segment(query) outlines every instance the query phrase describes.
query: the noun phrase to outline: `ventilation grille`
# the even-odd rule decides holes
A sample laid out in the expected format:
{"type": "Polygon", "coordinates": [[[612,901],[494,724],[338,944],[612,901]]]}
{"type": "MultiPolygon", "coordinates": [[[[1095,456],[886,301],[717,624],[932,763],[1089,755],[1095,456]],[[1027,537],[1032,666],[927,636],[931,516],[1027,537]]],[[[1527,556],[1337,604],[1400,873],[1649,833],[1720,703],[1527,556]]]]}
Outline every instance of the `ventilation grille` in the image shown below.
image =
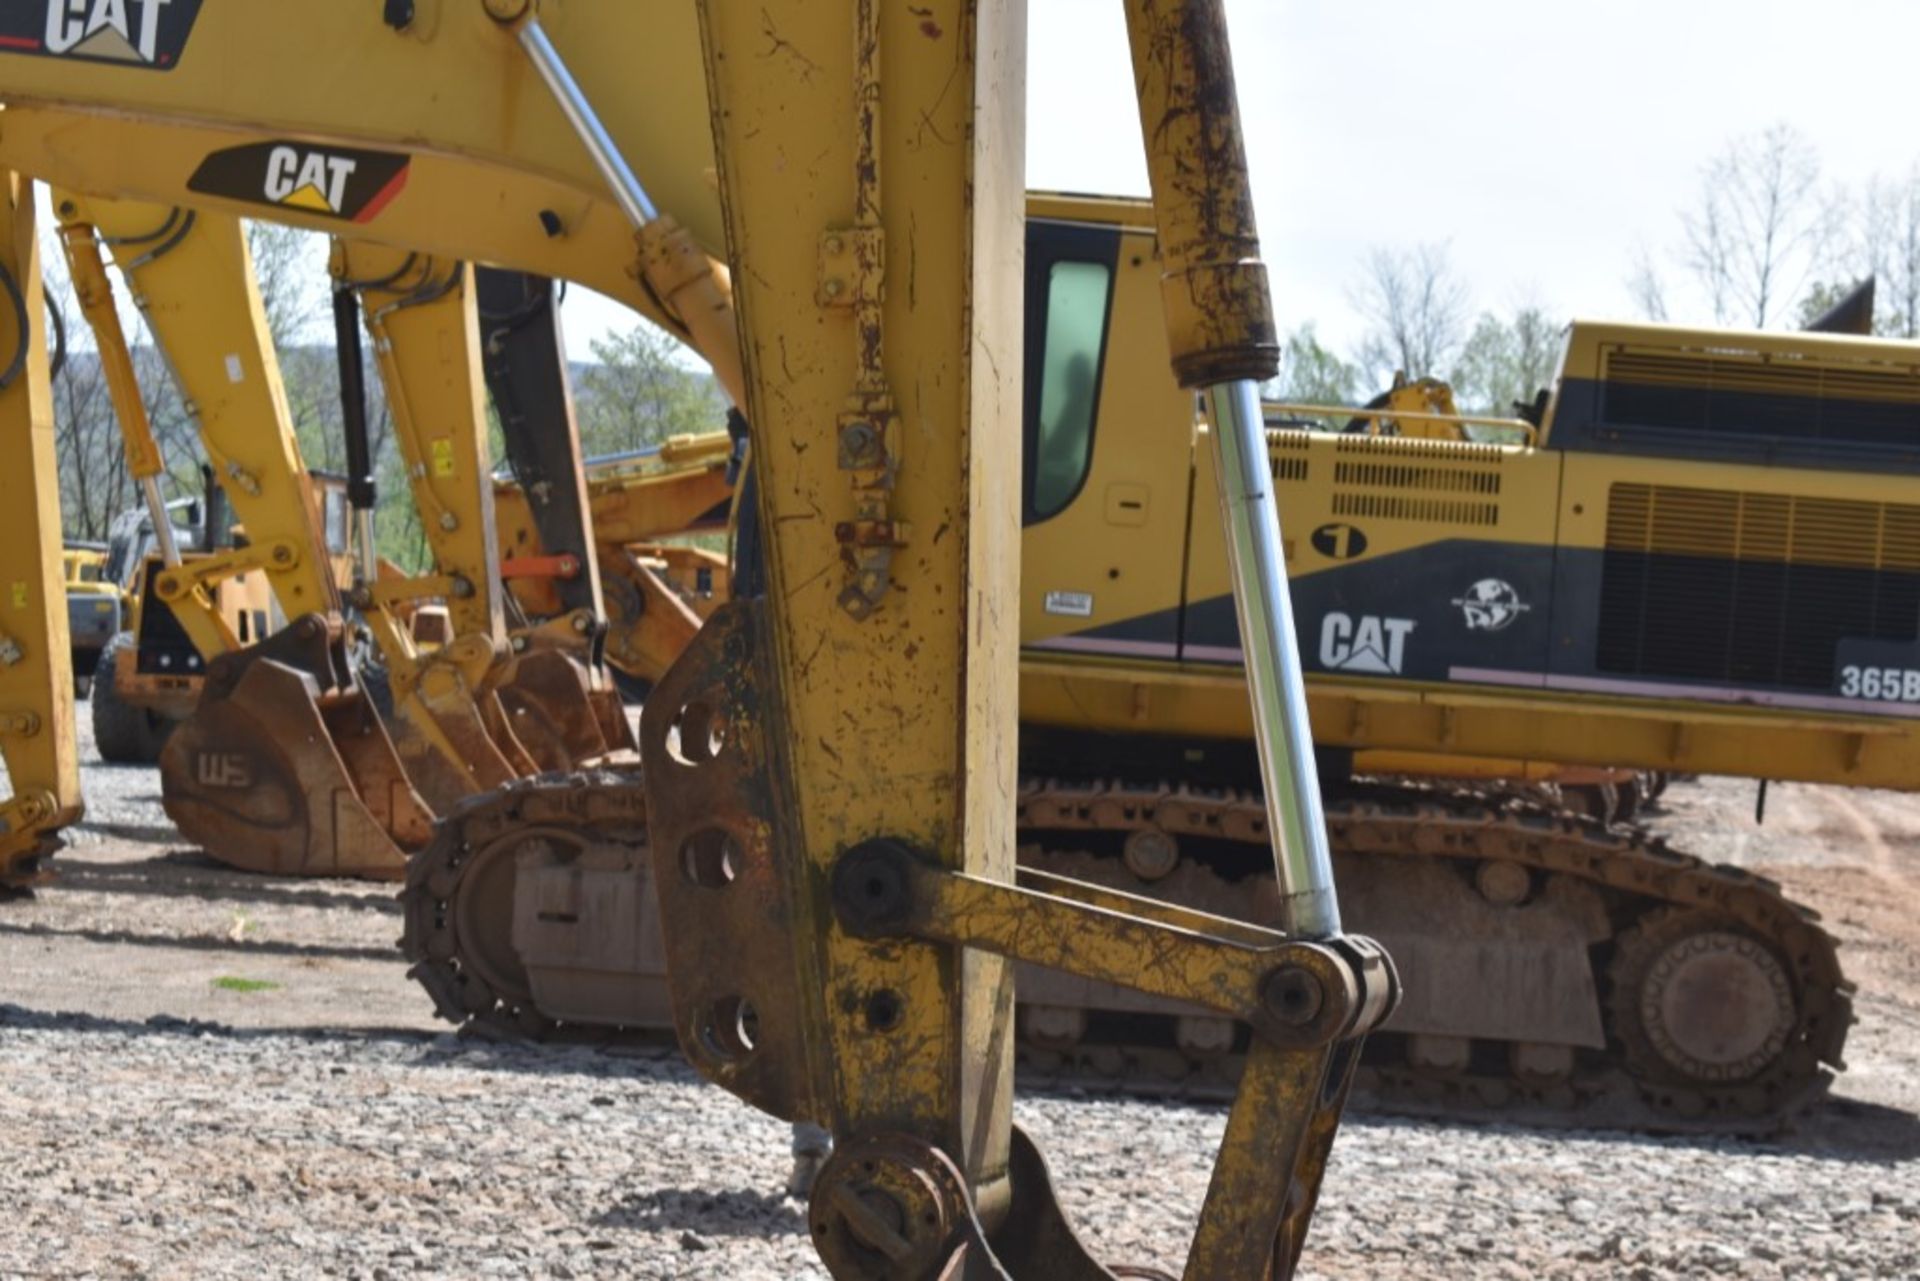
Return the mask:
{"type": "Polygon", "coordinates": [[[1394,489],[1409,489],[1435,493],[1489,495],[1496,496],[1500,493],[1501,472],[1489,470],[1441,467],[1427,464],[1339,461],[1335,467],[1335,484],[1394,489]]]}
{"type": "Polygon", "coordinates": [[[1270,472],[1275,482],[1304,482],[1309,474],[1308,454],[1312,447],[1313,434],[1307,431],[1291,430],[1277,430],[1269,428],[1265,433],[1269,457],[1270,472]]]}
{"type": "Polygon", "coordinates": [[[1611,490],[1603,558],[1597,664],[1605,672],[1820,690],[1833,685],[1837,643],[1845,637],[1912,643],[1920,634],[1920,506],[1619,483],[1611,490]]]}
{"type": "Polygon", "coordinates": [[[1920,446],[1920,373],[1905,370],[1830,366],[1797,359],[1764,360],[1751,353],[1681,355],[1613,350],[1606,358],[1601,415],[1606,426],[1661,428],[1715,434],[1730,434],[1901,448],[1920,446]]]}
{"type": "Polygon", "coordinates": [[[1360,434],[1342,434],[1336,437],[1334,448],[1338,454],[1370,456],[1384,460],[1395,460],[1413,458],[1442,460],[1448,463],[1497,466],[1504,462],[1505,454],[1500,446],[1480,443],[1398,436],[1383,437],[1360,434]]]}
{"type": "Polygon", "coordinates": [[[1333,513],[1340,516],[1489,527],[1498,524],[1503,455],[1497,447],[1399,439],[1388,441],[1357,438],[1335,443],[1333,513]]]}
{"type": "Polygon", "coordinates": [[[1332,514],[1342,516],[1452,524],[1484,527],[1498,524],[1499,508],[1497,503],[1485,503],[1373,493],[1337,492],[1332,501],[1332,514]]]}

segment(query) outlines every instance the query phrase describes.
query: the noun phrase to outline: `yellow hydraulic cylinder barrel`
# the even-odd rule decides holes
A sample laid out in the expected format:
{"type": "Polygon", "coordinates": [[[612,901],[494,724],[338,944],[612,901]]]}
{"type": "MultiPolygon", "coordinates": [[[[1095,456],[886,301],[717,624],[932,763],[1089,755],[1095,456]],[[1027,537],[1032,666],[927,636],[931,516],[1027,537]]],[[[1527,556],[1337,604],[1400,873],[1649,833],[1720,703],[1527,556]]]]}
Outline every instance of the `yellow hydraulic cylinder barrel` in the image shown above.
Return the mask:
{"type": "Polygon", "coordinates": [[[0,805],[0,890],[31,884],[52,833],[79,818],[81,808],[73,718],[74,697],[64,581],[58,483],[32,183],[20,175],[0,171],[0,283],[6,295],[0,308],[0,755],[4,757],[12,792],[0,805]]]}
{"type": "Polygon", "coordinates": [[[223,214],[179,210],[137,202],[104,200],[57,192],[54,205],[64,221],[89,221],[106,241],[170,366],[199,431],[200,441],[253,545],[277,549],[264,568],[285,616],[337,612],[339,605],[322,520],[307,480],[240,219],[223,214]]]}
{"type": "Polygon", "coordinates": [[[89,223],[69,222],[62,224],[60,235],[75,293],[94,336],[112,404],[119,423],[130,475],[138,481],[161,474],[163,465],[117,311],[112,286],[100,254],[94,228],[89,223]]]}
{"type": "Polygon", "coordinates": [[[1261,261],[1222,0],[1126,0],[1127,16],[1163,266],[1163,294],[1175,372],[1183,387],[1195,389],[1238,380],[1265,381],[1277,373],[1279,348],[1265,268],[1261,261]]]}

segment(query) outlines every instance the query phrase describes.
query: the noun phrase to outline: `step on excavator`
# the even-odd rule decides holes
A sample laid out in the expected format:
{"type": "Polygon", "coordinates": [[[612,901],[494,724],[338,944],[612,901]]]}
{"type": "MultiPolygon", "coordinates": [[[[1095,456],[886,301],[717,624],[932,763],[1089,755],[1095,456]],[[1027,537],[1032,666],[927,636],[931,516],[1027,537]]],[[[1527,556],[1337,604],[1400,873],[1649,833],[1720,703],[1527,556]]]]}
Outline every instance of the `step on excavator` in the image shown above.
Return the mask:
{"type": "MultiPolygon", "coordinates": [[[[722,209],[687,226],[731,258],[769,590],[722,607],[656,688],[642,719],[643,781],[582,782],[531,805],[502,836],[546,820],[619,846],[644,831],[659,890],[676,1028],[688,1057],[725,1088],[783,1117],[827,1122],[838,1142],[809,1202],[809,1234],[834,1276],[1113,1277],[1078,1241],[1054,1200],[1037,1149],[1010,1124],[1012,963],[1025,960],[1206,1005],[1257,1030],[1188,1261],[1189,1278],[1293,1274],[1362,1038],[1394,1005],[1395,983],[1382,951],[1340,929],[1314,779],[1256,393],[1276,347],[1253,230],[1222,14],[1216,4],[1127,4],[1178,371],[1204,397],[1235,480],[1221,489],[1237,574],[1288,933],[1013,867],[1018,298],[1000,277],[1019,249],[1024,10],[999,2],[890,7],[863,1],[636,7],[492,0],[484,5],[155,6],[133,61],[109,62],[66,5],[36,6],[0,73],[9,113],[35,101],[128,119],[246,127],[263,107],[305,148],[386,146],[504,161],[608,188],[637,229],[656,222],[653,197],[628,166],[666,125],[639,100],[656,73],[705,67],[722,209]],[[298,73],[316,56],[384,88],[358,95],[298,73]]],[[[357,167],[314,188],[337,209],[406,197],[369,167],[370,195],[347,190],[357,167]]],[[[662,172],[668,208],[705,206],[699,186],[662,172]]]]}
{"type": "MultiPolygon", "coordinates": [[[[1660,1128],[1768,1128],[1816,1095],[1842,1050],[1851,995],[1818,922],[1763,880],[1701,866],[1633,831],[1612,831],[1505,796],[1501,781],[1576,768],[1730,773],[1857,785],[1913,786],[1913,746],[1902,700],[1865,700],[1861,690],[1902,690],[1900,663],[1849,662],[1855,692],[1818,693],[1809,672],[1883,625],[1898,630],[1905,478],[1855,441],[1812,454],[1774,421],[1820,403],[1750,371],[1818,368],[1884,388],[1898,363],[1871,342],[1576,325],[1557,398],[1494,426],[1531,444],[1481,444],[1440,405],[1340,411],[1356,432],[1269,431],[1267,472],[1288,501],[1291,563],[1319,596],[1301,634],[1320,771],[1335,790],[1335,850],[1367,925],[1431,967],[1369,1054],[1361,1085],[1398,1103],[1660,1128]],[[1794,604],[1776,595],[1759,633],[1804,656],[1790,686],[1676,678],[1693,661],[1665,640],[1663,678],[1634,680],[1626,650],[1599,651],[1594,580],[1538,576],[1564,546],[1564,564],[1610,564],[1615,601],[1638,564],[1694,567],[1712,583],[1849,581],[1862,636],[1800,637],[1794,604]],[[1803,531],[1830,517],[1892,532],[1869,564],[1837,561],[1828,543],[1685,541],[1681,516],[1698,491],[1721,526],[1740,524],[1742,505],[1803,531]],[[1735,372],[1752,386],[1725,402],[1728,449],[1668,420],[1593,427],[1595,396],[1619,414],[1660,413],[1735,372]],[[1595,524],[1615,485],[1692,472],[1635,550],[1631,525],[1595,524]],[[1466,572],[1448,556],[1473,556],[1473,573],[1419,618],[1407,612],[1443,573],[1466,572]],[[1487,779],[1486,793],[1404,783],[1406,776],[1487,779]],[[1520,643],[1511,669],[1455,659],[1520,643]],[[1696,1018],[1702,1005],[1743,1013],[1722,1026],[1696,1018]]],[[[1225,593],[1225,550],[1203,512],[1211,437],[1193,428],[1192,400],[1156,370],[1160,253],[1155,216],[1140,204],[1043,197],[1030,204],[1024,508],[1021,846],[1054,867],[1263,919],[1261,800],[1225,593]]],[[[552,168],[500,188],[501,229],[422,215],[438,192],[484,165],[471,154],[409,149],[393,130],[366,118],[336,133],[342,159],[407,181],[379,208],[348,202],[370,236],[390,220],[410,237],[499,234],[518,263],[601,284],[646,308],[634,251],[607,230],[607,180],[577,173],[562,199],[552,168]]],[[[1045,1071],[1213,1090],[1247,1036],[1221,1019],[1030,977],[1020,1032],[1027,1063],[1045,1071]]],[[[536,1030],[556,1020],[647,1022],[621,984],[663,994],[655,942],[577,941],[579,913],[529,895],[511,915],[538,923],[555,966],[603,992],[543,1010],[527,974],[542,958],[495,942],[490,967],[440,923],[420,936],[438,964],[464,975],[450,1013],[536,1030]]],[[[33,104],[12,108],[2,149],[55,166],[131,134],[143,140],[94,179],[169,199],[195,174],[200,198],[325,225],[242,181],[274,148],[192,124],[102,118],[33,104]]],[[[622,120],[686,227],[711,227],[702,158],[653,123],[622,120]]],[[[459,920],[459,878],[443,868],[422,880],[433,900],[422,921],[459,920]]],[[[1643,604],[1607,616],[1610,644],[1671,612],[1643,604]]],[[[489,842],[489,861],[512,862],[511,842],[489,842]]],[[[468,242],[458,251],[486,259],[508,251],[468,242]]]]}

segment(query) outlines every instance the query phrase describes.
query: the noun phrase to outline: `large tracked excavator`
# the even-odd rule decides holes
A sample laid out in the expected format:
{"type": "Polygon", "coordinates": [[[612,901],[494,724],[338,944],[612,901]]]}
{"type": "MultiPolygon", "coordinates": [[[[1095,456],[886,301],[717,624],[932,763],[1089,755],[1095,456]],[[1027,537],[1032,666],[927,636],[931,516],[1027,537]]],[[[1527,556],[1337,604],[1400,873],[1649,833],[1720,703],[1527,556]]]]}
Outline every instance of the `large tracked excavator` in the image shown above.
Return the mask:
{"type": "MultiPolygon", "coordinates": [[[[1406,1000],[1372,1042],[1360,1080],[1370,1096],[1398,1105],[1573,1123],[1764,1131],[1814,1098],[1835,1066],[1851,1019],[1832,940],[1773,884],[1729,868],[1706,867],[1629,826],[1599,824],[1516,793],[1512,785],[1575,771],[1641,768],[1910,789],[1920,777],[1912,720],[1880,675],[1881,703],[1809,691],[1840,629],[1920,625],[1899,578],[1916,483],[1832,445],[1823,461],[1738,457],[1747,421],[1778,426],[1819,405],[1795,398],[1789,375],[1814,387],[1902,369],[1898,344],[1852,339],[1674,330],[1657,326],[1574,325],[1558,381],[1530,418],[1475,418],[1455,412],[1443,387],[1416,388],[1333,418],[1348,430],[1268,432],[1269,463],[1298,580],[1321,776],[1350,912],[1402,954],[1422,958],[1406,1000]],[[1563,655],[1620,643],[1620,607],[1649,635],[1700,638],[1728,599],[1675,591],[1684,623],[1621,607],[1623,575],[1648,574],[1646,601],[1674,590],[1660,574],[1749,584],[1741,626],[1764,628],[1803,684],[1768,687],[1784,671],[1631,685],[1563,655]],[[1617,449],[1585,449],[1569,416],[1596,397],[1642,395],[1639,383],[1597,392],[1591,382],[1606,353],[1632,346],[1710,383],[1758,368],[1775,381],[1721,408],[1723,436],[1620,432],[1617,449]],[[1588,513],[1642,501],[1636,486],[1666,478],[1659,538],[1708,538],[1689,566],[1655,536],[1588,513]],[[1852,521],[1857,555],[1892,559],[1847,573],[1816,522],[1852,521]],[[1797,593],[1864,593],[1851,613],[1816,626],[1797,593]],[[1775,512],[1774,542],[1744,542],[1743,503],[1775,512]],[[1469,440],[1470,429],[1496,429],[1526,443],[1494,447],[1469,440]],[[1613,609],[1587,596],[1610,573],[1613,609]]],[[[1161,372],[1151,209],[1137,201],[1031,196],[1028,223],[1020,856],[1024,864],[1256,920],[1277,911],[1257,875],[1263,841],[1252,725],[1234,695],[1237,661],[1224,554],[1197,497],[1214,485],[1190,400],[1161,372]]],[[[538,800],[537,785],[479,804],[443,829],[418,859],[409,889],[407,950],[444,1014],[528,1034],[664,1023],[669,1016],[659,937],[634,940],[596,918],[592,903],[646,896],[618,873],[580,874],[568,852],[484,836],[538,800]]],[[[1219,1018],[1036,970],[1022,974],[1020,1037],[1033,1070],[1080,1082],[1215,1092],[1228,1084],[1245,1033],[1219,1018]]],[[[623,495],[634,482],[588,473],[596,498],[623,495]]],[[[1329,408],[1271,405],[1274,418],[1329,408]]],[[[608,654],[625,663],[617,618],[608,654]]]]}
{"type": "MultiPolygon", "coordinates": [[[[1254,239],[1221,12],[1209,4],[1128,7],[1167,278],[1168,319],[1182,379],[1206,395],[1224,457],[1246,479],[1221,491],[1234,548],[1290,933],[1279,933],[1032,871],[1013,880],[1015,410],[1019,386],[1018,305],[999,273],[1018,247],[1023,11],[1014,3],[708,5],[677,8],[451,2],[372,6],[35,5],[10,17],[0,92],[10,109],[38,100],[129,118],[250,125],[263,108],[304,148],[375,143],[502,160],[607,184],[636,228],[656,222],[654,201],[625,158],[645,155],[649,124],[634,101],[652,71],[685,64],[698,13],[724,214],[693,229],[735,266],[746,417],[754,426],[767,592],[721,609],[654,691],[641,726],[645,781],[578,782],[515,819],[608,838],[580,851],[583,870],[647,832],[668,933],[676,1027],[689,1058],[732,1092],[785,1117],[828,1122],[839,1143],[810,1201],[809,1233],[834,1276],[1105,1277],[1055,1205],[1038,1152],[1009,1122],[1013,961],[1027,960],[1208,1005],[1259,1029],[1185,1270],[1190,1278],[1293,1274],[1362,1037],[1392,1008],[1395,983],[1382,951],[1341,931],[1317,801],[1271,498],[1263,476],[1257,380],[1272,371],[1273,331],[1254,239]],[[345,95],[310,72],[351,66],[383,92],[345,95]]],[[[341,206],[404,199],[391,175],[363,197],[346,191],[356,167],[309,170],[290,173],[267,150],[265,192],[341,206]]]]}
{"type": "MultiPolygon", "coordinates": [[[[1501,779],[1574,765],[1760,774],[1863,785],[1911,786],[1911,740],[1891,705],[1838,700],[1807,716],[1807,694],[1669,681],[1630,688],[1579,672],[1422,665],[1435,652],[1540,642],[1541,626],[1574,626],[1578,582],[1501,575],[1514,548],[1590,547],[1601,502],[1580,486],[1704,466],[1703,478],[1822,516],[1876,464],[1841,451],[1822,464],[1761,447],[1770,464],[1740,463],[1738,450],[1690,460],[1669,430],[1597,433],[1607,449],[1571,445],[1559,399],[1518,428],[1534,446],[1473,445],[1447,416],[1398,411],[1405,435],[1271,433],[1268,474],[1294,500],[1289,553],[1320,597],[1302,639],[1322,772],[1340,782],[1335,837],[1360,912],[1430,971],[1374,1048],[1365,1081],[1401,1100],[1496,1102],[1572,1120],[1745,1127],[1772,1123],[1816,1092],[1844,1037],[1849,996],[1825,934],[1766,882],[1700,866],[1654,844],[1499,797],[1403,786],[1380,775],[1501,779]],[[1453,588],[1438,613],[1409,617],[1427,546],[1479,557],[1484,573],[1453,588]],[[1503,476],[1541,471],[1519,492],[1503,476]]],[[[1233,646],[1223,641],[1225,555],[1195,505],[1208,488],[1206,434],[1161,427],[1193,421],[1189,398],[1153,373],[1159,331],[1137,320],[1152,308],[1158,247],[1147,209],[1136,204],[1041,197],[1029,208],[1026,553],[1022,845],[1038,860],[1093,878],[1259,915],[1257,887],[1241,874],[1260,847],[1250,719],[1239,709],[1233,646]]],[[[449,837],[463,872],[421,861],[413,951],[450,1015],[540,1029],[558,1022],[633,1025],[664,1017],[663,950],[621,932],[627,911],[587,906],[644,901],[635,857],[583,872],[565,845],[545,845],[548,871],[525,882],[478,869],[517,860],[512,840],[487,842],[484,859],[449,837]]],[[[1228,1021],[1032,975],[1021,1026],[1026,1054],[1042,1068],[1211,1088],[1245,1039],[1228,1021]]],[[[1809,340],[1626,329],[1603,341],[1580,325],[1568,351],[1609,342],[1684,361],[1725,341],[1759,368],[1874,368],[1898,356],[1809,340]]],[[[11,145],[51,154],[112,125],[28,107],[10,127],[11,145]]],[[[1823,576],[1831,557],[1742,544],[1709,570],[1823,576]]],[[[167,127],[140,155],[187,149],[174,173],[200,173],[192,148],[233,155],[232,141],[167,127]]],[[[1745,412],[1765,423],[1809,405],[1786,391],[1722,405],[1719,430],[1745,412]]],[[[540,788],[525,785],[469,812],[507,831],[540,788]]],[[[545,229],[599,224],[530,215],[552,263],[570,256],[545,229]]],[[[1594,375],[1567,372],[1560,386],[1591,397],[1594,375]]],[[[397,197],[366,220],[415,217],[397,197]]],[[[112,181],[165,185],[150,165],[112,181]]],[[[1555,661],[1584,641],[1553,632],[1555,661]]]]}

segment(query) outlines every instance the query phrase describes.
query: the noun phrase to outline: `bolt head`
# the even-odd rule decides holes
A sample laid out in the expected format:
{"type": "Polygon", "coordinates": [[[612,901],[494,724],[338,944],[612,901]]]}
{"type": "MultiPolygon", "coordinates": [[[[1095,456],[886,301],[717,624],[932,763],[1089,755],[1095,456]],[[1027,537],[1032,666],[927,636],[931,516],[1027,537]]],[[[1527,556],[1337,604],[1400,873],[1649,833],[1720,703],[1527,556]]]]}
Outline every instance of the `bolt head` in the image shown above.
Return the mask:
{"type": "Polygon", "coordinates": [[[1318,1015],[1324,1003],[1324,992],[1318,976],[1299,966],[1282,966],[1271,973],[1262,985],[1261,998],[1266,1010],[1281,1023],[1296,1027],[1308,1024],[1318,1015]]]}

